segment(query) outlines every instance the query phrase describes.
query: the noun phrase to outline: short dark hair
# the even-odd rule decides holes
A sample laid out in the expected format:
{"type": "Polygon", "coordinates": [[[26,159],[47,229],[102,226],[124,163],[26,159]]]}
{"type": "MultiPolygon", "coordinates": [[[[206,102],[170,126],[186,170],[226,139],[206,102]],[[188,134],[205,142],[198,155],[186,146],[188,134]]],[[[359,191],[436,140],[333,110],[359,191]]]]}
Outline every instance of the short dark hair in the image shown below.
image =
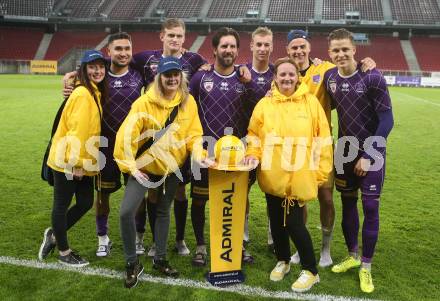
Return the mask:
{"type": "Polygon", "coordinates": [[[328,40],[329,44],[332,40],[336,40],[349,39],[353,45],[355,44],[354,41],[353,33],[344,28],[340,28],[340,29],[333,30],[329,35],[328,38],[328,40]]]}
{"type": "Polygon", "coordinates": [[[217,48],[220,42],[220,39],[225,36],[234,36],[236,40],[237,46],[238,49],[240,46],[240,40],[239,35],[237,31],[231,28],[227,27],[222,27],[216,32],[212,38],[212,44],[213,48],[217,48]]]}
{"type": "Polygon", "coordinates": [[[131,44],[131,37],[128,33],[124,32],[119,32],[112,34],[108,36],[108,41],[107,46],[115,40],[125,39],[130,41],[131,44]]]}

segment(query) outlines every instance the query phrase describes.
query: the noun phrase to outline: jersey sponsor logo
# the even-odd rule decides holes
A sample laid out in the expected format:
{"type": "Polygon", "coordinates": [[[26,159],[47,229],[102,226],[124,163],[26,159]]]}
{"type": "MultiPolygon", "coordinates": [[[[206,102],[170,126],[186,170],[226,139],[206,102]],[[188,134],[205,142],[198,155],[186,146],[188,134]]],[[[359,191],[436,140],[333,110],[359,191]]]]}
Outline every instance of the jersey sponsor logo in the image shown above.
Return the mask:
{"type": "Polygon", "coordinates": [[[122,81],[120,80],[116,80],[115,82],[114,80],[113,87],[114,88],[122,88],[123,84],[122,86],[122,81]]]}
{"type": "Polygon", "coordinates": [[[224,91],[228,91],[229,89],[228,85],[229,86],[230,85],[226,82],[221,82],[220,85],[220,90],[224,91]]]}
{"type": "Polygon", "coordinates": [[[374,185],[370,185],[369,188],[370,191],[376,191],[377,189],[376,185],[372,184],[374,185]]]}
{"type": "Polygon", "coordinates": [[[330,89],[333,94],[334,92],[335,94],[336,90],[337,85],[335,81],[330,81],[329,84],[330,89]]]}
{"type": "Polygon", "coordinates": [[[213,81],[211,79],[207,79],[209,80],[205,80],[203,83],[203,86],[206,91],[209,92],[213,89],[214,85],[213,81]]]}
{"type": "Polygon", "coordinates": [[[341,91],[344,92],[349,92],[349,89],[350,85],[346,82],[345,81],[342,85],[341,91]]]}
{"type": "Polygon", "coordinates": [[[264,77],[258,77],[257,80],[257,85],[265,85],[266,82],[264,77]]]}
{"type": "Polygon", "coordinates": [[[138,85],[138,83],[134,81],[130,81],[129,84],[130,87],[137,87],[138,85]]]}
{"type": "Polygon", "coordinates": [[[242,93],[244,92],[244,88],[243,84],[239,83],[238,82],[235,86],[235,91],[238,93],[242,93]]]}
{"type": "Polygon", "coordinates": [[[318,75],[315,75],[312,77],[312,81],[316,84],[318,84],[319,83],[321,78],[320,74],[316,74],[318,75]]]}

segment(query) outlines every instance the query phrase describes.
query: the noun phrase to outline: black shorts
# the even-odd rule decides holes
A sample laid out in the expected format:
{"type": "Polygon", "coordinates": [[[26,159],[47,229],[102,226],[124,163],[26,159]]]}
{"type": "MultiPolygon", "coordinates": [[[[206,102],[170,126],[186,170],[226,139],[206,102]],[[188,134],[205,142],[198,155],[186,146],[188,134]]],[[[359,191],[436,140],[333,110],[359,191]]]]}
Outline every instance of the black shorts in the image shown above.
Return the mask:
{"type": "MultiPolygon", "coordinates": [[[[104,168],[100,172],[101,181],[95,181],[95,189],[99,191],[98,184],[102,192],[107,193],[111,193],[115,192],[120,189],[122,185],[121,180],[121,172],[115,161],[113,157],[114,143],[109,142],[108,147],[104,148],[100,148],[100,151],[105,155],[106,161],[104,168]]],[[[128,178],[128,174],[123,174],[124,180],[124,186],[127,182],[128,178]]]]}

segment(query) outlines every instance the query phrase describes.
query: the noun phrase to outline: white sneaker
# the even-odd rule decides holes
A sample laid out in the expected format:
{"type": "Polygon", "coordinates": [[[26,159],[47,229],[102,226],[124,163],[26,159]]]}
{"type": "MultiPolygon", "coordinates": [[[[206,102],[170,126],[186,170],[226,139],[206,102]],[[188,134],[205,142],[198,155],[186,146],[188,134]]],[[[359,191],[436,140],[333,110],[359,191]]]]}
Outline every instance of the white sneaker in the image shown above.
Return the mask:
{"type": "Polygon", "coordinates": [[[145,253],[145,248],[142,241],[138,242],[136,242],[136,254],[139,255],[144,255],[145,253]]]}
{"type": "Polygon", "coordinates": [[[112,243],[110,240],[107,245],[99,245],[97,250],[96,252],[96,256],[101,257],[106,257],[111,254],[110,253],[112,247],[112,243]]]}
{"type": "Polygon", "coordinates": [[[149,250],[147,254],[148,257],[154,257],[156,253],[156,248],[155,243],[153,243],[149,250]]]}
{"type": "Polygon", "coordinates": [[[330,252],[326,251],[321,251],[319,263],[320,268],[321,267],[327,267],[333,264],[333,261],[331,257],[330,252]]]}
{"type": "Polygon", "coordinates": [[[180,240],[182,241],[176,241],[175,250],[178,254],[178,255],[185,256],[190,254],[190,250],[188,249],[184,240],[180,240]]]}
{"type": "Polygon", "coordinates": [[[270,276],[270,280],[275,281],[281,281],[284,277],[284,276],[290,272],[290,264],[286,263],[283,261],[278,261],[274,269],[271,271],[270,276]]]}
{"type": "Polygon", "coordinates": [[[291,256],[290,263],[295,264],[299,264],[300,262],[300,257],[298,252],[297,252],[291,256]]]}
{"type": "Polygon", "coordinates": [[[314,284],[319,283],[320,279],[318,274],[314,275],[309,271],[305,270],[302,270],[298,279],[292,284],[291,289],[295,292],[305,292],[311,289],[314,284]]]}

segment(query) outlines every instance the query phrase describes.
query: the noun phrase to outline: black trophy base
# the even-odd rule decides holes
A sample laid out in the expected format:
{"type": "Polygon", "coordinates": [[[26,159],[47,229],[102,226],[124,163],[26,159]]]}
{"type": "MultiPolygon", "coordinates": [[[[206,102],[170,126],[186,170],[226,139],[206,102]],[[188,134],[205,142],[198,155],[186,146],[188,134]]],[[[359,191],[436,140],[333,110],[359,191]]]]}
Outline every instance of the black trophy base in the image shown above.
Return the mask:
{"type": "Polygon", "coordinates": [[[236,271],[219,272],[213,273],[209,272],[206,276],[207,280],[214,286],[217,286],[222,287],[240,283],[244,282],[245,278],[245,276],[240,269],[236,271]]]}

